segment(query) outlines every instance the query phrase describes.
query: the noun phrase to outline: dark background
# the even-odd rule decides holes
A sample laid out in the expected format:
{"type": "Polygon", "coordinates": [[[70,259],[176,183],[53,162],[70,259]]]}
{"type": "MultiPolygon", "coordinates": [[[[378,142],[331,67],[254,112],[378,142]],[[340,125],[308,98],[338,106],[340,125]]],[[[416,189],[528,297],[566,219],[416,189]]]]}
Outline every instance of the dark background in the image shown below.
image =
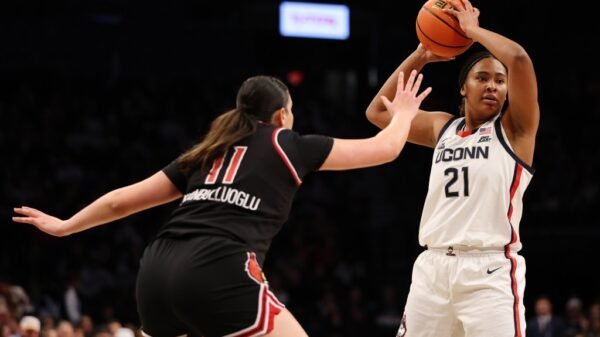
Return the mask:
{"type": "MultiPolygon", "coordinates": [[[[137,322],[132,288],[139,254],[175,205],[167,205],[67,238],[53,238],[28,227],[11,223],[12,207],[23,204],[38,208],[60,217],[67,217],[104,193],[154,173],[199,139],[213,117],[232,106],[237,88],[244,78],[263,72],[286,79],[292,70],[304,74],[302,84],[290,85],[298,131],[346,138],[371,136],[378,130],[367,122],[363,112],[380,85],[417,44],[414,21],[420,1],[351,1],[351,38],[347,41],[283,38],[278,35],[278,1],[248,1],[244,2],[162,1],[23,1],[0,5],[0,147],[2,162],[0,209],[0,281],[23,286],[40,309],[49,298],[59,302],[68,279],[81,279],[85,310],[99,320],[107,318],[106,308],[123,321],[137,322]]],[[[586,19],[587,6],[510,0],[501,2],[473,1],[481,10],[480,25],[521,42],[533,60],[538,77],[541,118],[534,164],[536,173],[525,196],[525,209],[520,231],[524,247],[521,252],[528,264],[525,303],[529,317],[535,297],[548,293],[559,313],[568,297],[579,295],[587,306],[600,296],[600,247],[598,150],[596,128],[600,112],[600,74],[593,49],[599,24],[586,19]]],[[[409,285],[412,263],[420,251],[417,241],[418,222],[427,187],[431,150],[409,144],[395,162],[380,167],[344,172],[320,172],[308,177],[297,196],[290,219],[274,242],[264,270],[311,336],[350,335],[359,316],[388,336],[395,321],[385,328],[385,317],[400,317],[409,285]]],[[[425,68],[426,83],[435,89],[422,107],[455,112],[459,102],[456,81],[459,65],[468,52],[453,62],[431,64],[425,68]]]]}

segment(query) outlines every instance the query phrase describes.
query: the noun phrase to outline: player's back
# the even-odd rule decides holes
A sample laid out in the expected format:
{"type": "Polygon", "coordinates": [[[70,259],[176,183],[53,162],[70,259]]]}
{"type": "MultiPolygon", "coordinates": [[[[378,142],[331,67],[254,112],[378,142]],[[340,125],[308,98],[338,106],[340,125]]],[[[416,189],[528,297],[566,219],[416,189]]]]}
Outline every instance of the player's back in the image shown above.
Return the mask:
{"type": "Polygon", "coordinates": [[[289,213],[296,192],[306,174],[319,168],[331,147],[331,138],[319,136],[302,136],[288,129],[277,128],[259,122],[256,132],[235,144],[221,157],[215,159],[209,172],[194,171],[187,177],[179,171],[177,162],[172,163],[164,170],[184,194],[180,204],[158,234],[161,238],[221,237],[232,242],[238,242],[246,250],[252,250],[262,259],[268,248],[273,237],[279,232],[289,213]]]}

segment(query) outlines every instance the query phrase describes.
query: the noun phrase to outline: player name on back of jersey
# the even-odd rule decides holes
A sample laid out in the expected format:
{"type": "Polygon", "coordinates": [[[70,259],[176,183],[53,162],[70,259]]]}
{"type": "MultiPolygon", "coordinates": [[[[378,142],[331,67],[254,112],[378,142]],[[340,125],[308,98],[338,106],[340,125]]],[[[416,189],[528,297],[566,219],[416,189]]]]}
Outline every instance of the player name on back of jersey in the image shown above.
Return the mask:
{"type": "Polygon", "coordinates": [[[482,147],[480,146],[463,147],[453,148],[445,148],[443,144],[437,148],[438,152],[436,156],[435,163],[441,162],[458,161],[468,159],[488,159],[489,155],[489,147],[487,146],[482,147]]]}
{"type": "Polygon", "coordinates": [[[207,188],[197,189],[184,195],[181,204],[192,201],[210,201],[230,204],[254,211],[258,209],[261,199],[246,192],[225,186],[221,186],[213,189],[205,189],[207,188]]]}

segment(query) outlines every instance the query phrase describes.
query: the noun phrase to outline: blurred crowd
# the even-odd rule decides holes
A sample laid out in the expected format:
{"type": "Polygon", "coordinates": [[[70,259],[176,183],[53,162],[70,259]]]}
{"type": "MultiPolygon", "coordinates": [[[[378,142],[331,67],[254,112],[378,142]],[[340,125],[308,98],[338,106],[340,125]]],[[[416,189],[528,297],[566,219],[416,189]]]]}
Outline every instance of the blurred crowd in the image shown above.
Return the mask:
{"type": "MultiPolygon", "coordinates": [[[[135,299],[135,279],[139,259],[145,246],[175,205],[166,205],[69,237],[55,239],[32,228],[11,223],[12,206],[29,205],[60,217],[67,217],[107,191],[150,176],[196,142],[217,114],[232,107],[238,82],[212,80],[123,80],[111,82],[67,79],[37,70],[31,73],[8,74],[0,83],[0,147],[3,159],[0,190],[2,225],[0,240],[0,337],[23,336],[72,337],[122,337],[139,336],[135,299]]],[[[393,336],[399,324],[410,279],[410,267],[418,251],[417,228],[428,177],[431,152],[409,145],[397,161],[379,168],[346,172],[318,172],[307,178],[298,194],[289,220],[275,242],[263,268],[274,291],[314,337],[393,336]]],[[[594,228],[597,224],[593,207],[599,199],[599,161],[587,160],[597,152],[594,133],[572,126],[567,134],[561,109],[577,109],[581,125],[597,123],[600,110],[600,84],[591,80],[575,84],[582,90],[562,94],[575,96],[577,106],[570,106],[551,94],[546,96],[536,156],[537,172],[526,200],[525,224],[530,230],[558,228],[564,223],[579,228],[594,228]]],[[[376,129],[367,122],[362,112],[374,92],[366,91],[345,105],[335,101],[344,90],[312,86],[308,78],[306,87],[292,87],[297,130],[303,133],[322,133],[340,137],[359,137],[375,133],[376,129]]],[[[553,299],[557,307],[549,312],[563,321],[555,334],[538,336],[600,337],[600,301],[594,296],[553,299]]],[[[548,310],[538,309],[537,300],[528,304],[528,316],[546,330],[548,310]]],[[[428,104],[436,106],[435,96],[428,104]]]]}
{"type": "Polygon", "coordinates": [[[64,316],[58,315],[45,311],[36,310],[21,287],[7,284],[0,283],[0,337],[87,337],[142,337],[140,329],[129,322],[125,323],[115,318],[104,321],[96,321],[89,315],[85,314],[74,308],[64,316]]]}
{"type": "MultiPolygon", "coordinates": [[[[116,316],[110,305],[106,305],[101,316],[92,316],[83,309],[82,297],[77,294],[77,288],[68,288],[54,304],[54,308],[49,307],[50,303],[37,307],[30,300],[22,287],[8,284],[0,284],[0,337],[143,337],[140,327],[135,321],[116,316]]],[[[307,329],[310,336],[394,336],[394,331],[398,326],[400,313],[397,306],[397,299],[390,288],[385,288],[383,296],[384,306],[377,306],[374,301],[366,301],[359,287],[355,287],[346,292],[347,300],[340,304],[334,292],[325,293],[316,303],[317,312],[311,315],[299,310],[298,316],[308,324],[307,329]]],[[[535,300],[533,313],[527,321],[526,333],[527,337],[600,337],[600,300],[585,304],[581,298],[575,296],[569,297],[560,310],[554,310],[554,304],[549,297],[542,295],[535,300]]],[[[287,293],[280,292],[276,294],[285,301],[290,301],[287,293]]]]}

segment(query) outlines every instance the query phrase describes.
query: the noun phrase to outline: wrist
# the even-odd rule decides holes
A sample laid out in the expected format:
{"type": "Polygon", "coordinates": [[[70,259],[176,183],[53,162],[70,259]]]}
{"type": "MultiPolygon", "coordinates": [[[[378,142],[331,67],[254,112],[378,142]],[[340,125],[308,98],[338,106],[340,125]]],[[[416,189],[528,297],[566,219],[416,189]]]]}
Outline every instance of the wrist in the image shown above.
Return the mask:
{"type": "Polygon", "coordinates": [[[428,63],[431,61],[428,57],[427,55],[427,51],[424,47],[416,50],[410,55],[408,59],[410,66],[411,69],[415,69],[419,71],[428,63]]]}
{"type": "Polygon", "coordinates": [[[72,221],[73,220],[70,219],[66,220],[62,220],[59,225],[57,231],[56,235],[61,237],[68,236],[74,233],[73,229],[70,227],[74,227],[72,225],[72,221]]]}
{"type": "Polygon", "coordinates": [[[475,37],[474,37],[476,29],[480,27],[477,26],[470,26],[463,29],[463,30],[466,36],[471,39],[475,41],[475,37]]]}
{"type": "Polygon", "coordinates": [[[422,66],[429,62],[429,60],[427,56],[427,51],[428,51],[423,45],[419,45],[419,47],[411,54],[411,58],[413,62],[414,63],[422,66]]]}
{"type": "Polygon", "coordinates": [[[397,111],[392,117],[392,119],[398,121],[399,124],[404,125],[410,125],[415,116],[415,114],[407,111],[397,111]]]}

